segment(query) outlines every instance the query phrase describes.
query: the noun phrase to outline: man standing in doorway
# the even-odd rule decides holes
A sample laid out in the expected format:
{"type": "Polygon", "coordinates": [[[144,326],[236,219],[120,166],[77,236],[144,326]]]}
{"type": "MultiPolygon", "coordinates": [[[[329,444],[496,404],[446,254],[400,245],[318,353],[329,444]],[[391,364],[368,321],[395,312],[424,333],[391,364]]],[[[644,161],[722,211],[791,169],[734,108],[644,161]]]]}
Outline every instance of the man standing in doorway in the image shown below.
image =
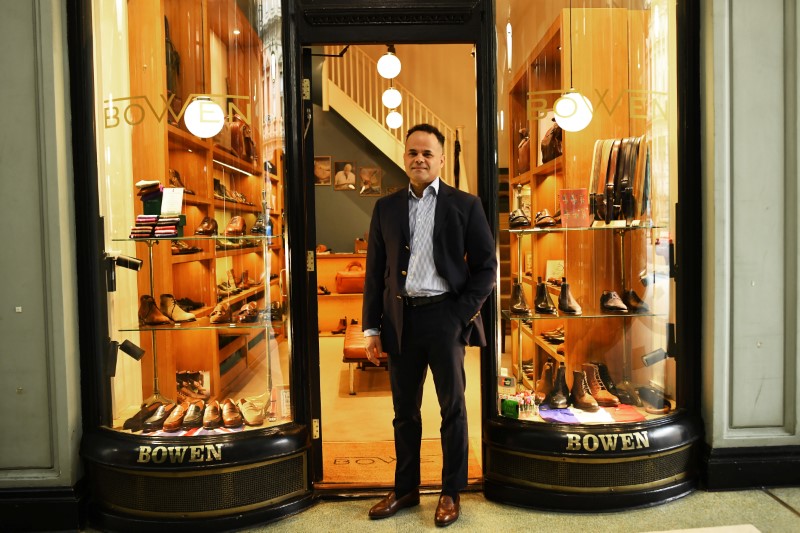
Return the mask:
{"type": "Polygon", "coordinates": [[[369,510],[372,519],[391,517],[399,510],[419,504],[420,458],[422,423],[420,411],[424,383],[429,366],[432,372],[442,417],[441,436],[443,457],[442,488],[434,519],[436,526],[445,526],[455,521],[460,513],[459,492],[467,486],[468,450],[464,360],[466,345],[484,346],[486,342],[480,309],[496,283],[497,263],[494,240],[479,199],[447,185],[440,179],[445,139],[439,130],[429,124],[418,124],[407,131],[404,161],[409,187],[381,199],[375,204],[370,226],[362,318],[368,359],[377,365],[380,352],[388,353],[393,404],[396,463],[394,490],[369,510]]]}

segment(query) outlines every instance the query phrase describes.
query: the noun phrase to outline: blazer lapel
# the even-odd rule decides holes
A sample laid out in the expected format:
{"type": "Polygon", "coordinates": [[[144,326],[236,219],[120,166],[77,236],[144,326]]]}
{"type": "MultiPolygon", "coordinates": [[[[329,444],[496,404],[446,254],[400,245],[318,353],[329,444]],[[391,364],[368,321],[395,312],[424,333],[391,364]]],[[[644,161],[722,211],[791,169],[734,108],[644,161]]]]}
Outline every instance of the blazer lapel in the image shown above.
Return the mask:
{"type": "Polygon", "coordinates": [[[436,240],[443,228],[447,219],[447,215],[450,210],[450,198],[453,189],[441,180],[440,181],[439,190],[434,218],[434,224],[433,239],[436,240]]]}

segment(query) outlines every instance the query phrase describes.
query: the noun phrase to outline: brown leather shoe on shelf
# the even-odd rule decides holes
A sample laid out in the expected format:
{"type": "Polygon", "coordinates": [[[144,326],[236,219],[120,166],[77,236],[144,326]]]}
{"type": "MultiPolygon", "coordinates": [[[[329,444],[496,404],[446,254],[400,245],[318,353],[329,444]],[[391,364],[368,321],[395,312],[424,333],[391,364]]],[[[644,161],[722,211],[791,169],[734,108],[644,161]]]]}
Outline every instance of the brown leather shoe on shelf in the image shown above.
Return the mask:
{"type": "Polygon", "coordinates": [[[225,236],[240,236],[244,234],[246,230],[246,226],[243,217],[237,215],[237,216],[232,217],[227,226],[225,232],[225,236]]]}
{"type": "Polygon", "coordinates": [[[226,323],[231,322],[232,318],[232,314],[231,309],[229,303],[223,302],[217,305],[213,310],[210,316],[210,323],[226,323]]]}
{"type": "Polygon", "coordinates": [[[171,320],[161,312],[152,296],[148,295],[142,295],[140,298],[140,306],[138,312],[138,316],[140,325],[157,325],[170,324],[171,320]]]}
{"type": "Polygon", "coordinates": [[[169,432],[176,431],[181,428],[185,416],[190,405],[189,401],[185,401],[173,409],[172,411],[163,424],[163,430],[169,432]]]}
{"type": "Polygon", "coordinates": [[[256,404],[248,399],[241,398],[238,405],[243,418],[246,425],[251,426],[259,426],[263,424],[264,420],[264,415],[262,409],[258,408],[256,404]]]}
{"type": "Polygon", "coordinates": [[[394,491],[391,492],[369,510],[369,517],[372,519],[380,519],[390,517],[396,514],[399,510],[419,505],[420,501],[419,496],[419,490],[416,489],[398,499],[394,491]]]}
{"type": "Polygon", "coordinates": [[[202,424],[205,429],[211,429],[219,427],[222,423],[219,401],[213,400],[207,404],[203,417],[203,421],[202,424]]]}
{"type": "Polygon", "coordinates": [[[223,403],[221,407],[222,413],[222,419],[224,427],[229,428],[233,428],[241,426],[243,423],[243,418],[238,408],[231,398],[227,398],[223,403]]]}
{"type": "Polygon", "coordinates": [[[455,498],[442,494],[439,499],[435,513],[434,522],[437,527],[442,527],[450,525],[457,520],[460,514],[460,498],[457,494],[455,498]]]}

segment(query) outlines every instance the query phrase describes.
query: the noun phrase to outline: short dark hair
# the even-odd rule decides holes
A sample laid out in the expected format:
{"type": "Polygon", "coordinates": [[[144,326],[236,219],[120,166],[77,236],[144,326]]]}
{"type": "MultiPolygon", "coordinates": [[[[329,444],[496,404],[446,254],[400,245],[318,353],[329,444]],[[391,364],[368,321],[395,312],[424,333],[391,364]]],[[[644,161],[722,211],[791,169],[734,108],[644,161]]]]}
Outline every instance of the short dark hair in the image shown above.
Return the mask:
{"type": "Polygon", "coordinates": [[[444,148],[445,144],[445,138],[443,134],[436,127],[429,124],[424,123],[420,123],[411,127],[407,132],[406,139],[413,133],[419,131],[427,133],[432,134],[436,137],[440,145],[444,148]]]}

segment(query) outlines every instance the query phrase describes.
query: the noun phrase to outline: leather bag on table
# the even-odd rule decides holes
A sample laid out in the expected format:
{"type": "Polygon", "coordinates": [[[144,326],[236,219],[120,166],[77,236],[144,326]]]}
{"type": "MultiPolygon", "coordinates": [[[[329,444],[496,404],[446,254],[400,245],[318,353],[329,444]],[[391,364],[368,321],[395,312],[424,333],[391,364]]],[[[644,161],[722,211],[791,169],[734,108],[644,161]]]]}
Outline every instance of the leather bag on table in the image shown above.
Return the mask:
{"type": "Polygon", "coordinates": [[[336,288],[336,292],[342,294],[363,293],[365,278],[365,272],[362,264],[358,261],[352,261],[347,266],[345,270],[337,272],[335,278],[336,288]]]}
{"type": "Polygon", "coordinates": [[[561,127],[553,119],[554,123],[542,138],[540,145],[542,156],[542,163],[546,163],[562,155],[562,144],[563,132],[561,127]]]}

